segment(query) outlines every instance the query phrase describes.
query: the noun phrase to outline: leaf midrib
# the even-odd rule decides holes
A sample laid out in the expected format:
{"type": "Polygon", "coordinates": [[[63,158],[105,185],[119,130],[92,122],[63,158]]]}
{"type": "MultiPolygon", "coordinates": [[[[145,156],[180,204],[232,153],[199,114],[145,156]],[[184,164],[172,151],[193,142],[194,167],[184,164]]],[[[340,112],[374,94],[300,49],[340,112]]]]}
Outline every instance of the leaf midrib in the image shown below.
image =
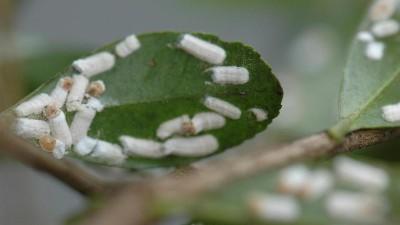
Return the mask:
{"type": "MultiPolygon", "coordinates": [[[[399,75],[400,73],[400,68],[393,73],[394,75],[389,78],[370,98],[366,101],[366,103],[357,110],[349,115],[340,119],[338,123],[332,128],[330,129],[330,133],[336,133],[337,132],[332,130],[334,130],[342,125],[341,123],[345,123],[345,129],[344,129],[338,133],[339,136],[343,136],[350,131],[356,120],[357,121],[360,117],[360,116],[377,98],[381,96],[381,95],[399,75]]],[[[338,135],[334,134],[334,137],[338,135]]]]}
{"type": "Polygon", "coordinates": [[[129,102],[125,102],[121,104],[111,104],[105,105],[105,108],[114,108],[126,106],[133,105],[151,103],[155,103],[162,102],[167,100],[170,101],[180,99],[190,99],[199,98],[199,102],[201,100],[202,96],[200,95],[192,95],[188,96],[182,97],[184,96],[178,96],[161,99],[155,99],[151,101],[143,101],[129,102]]]}

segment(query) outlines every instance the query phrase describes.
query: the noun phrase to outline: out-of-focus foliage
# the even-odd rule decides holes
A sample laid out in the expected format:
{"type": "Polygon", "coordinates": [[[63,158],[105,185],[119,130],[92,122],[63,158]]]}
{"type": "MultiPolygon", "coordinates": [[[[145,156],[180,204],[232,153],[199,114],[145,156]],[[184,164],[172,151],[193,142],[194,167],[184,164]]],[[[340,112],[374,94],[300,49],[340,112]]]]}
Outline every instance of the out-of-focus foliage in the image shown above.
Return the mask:
{"type": "Polygon", "coordinates": [[[28,94],[40,86],[41,84],[55,76],[64,68],[71,64],[71,62],[79,57],[85,53],[85,51],[76,49],[61,49],[57,50],[53,50],[43,51],[36,54],[30,55],[22,59],[22,72],[24,80],[25,94],[28,94]]]}
{"type": "Polygon", "coordinates": [[[286,0],[208,0],[203,1],[182,1],[182,4],[188,4],[202,6],[217,7],[221,7],[221,9],[229,10],[237,8],[252,8],[269,12],[279,15],[286,19],[289,19],[293,24],[293,31],[297,32],[302,29],[304,29],[304,25],[318,24],[323,24],[328,23],[337,29],[341,31],[340,36],[346,38],[354,31],[354,27],[358,26],[358,25],[366,6],[370,2],[365,0],[355,0],[351,1],[345,0],[326,1],[314,0],[297,0],[299,1],[286,0]]]}
{"type": "MultiPolygon", "coordinates": [[[[181,202],[177,203],[177,207],[165,208],[161,203],[161,211],[172,212],[186,212],[193,216],[194,219],[205,222],[209,224],[240,225],[245,224],[279,224],[272,221],[260,220],[249,205],[252,194],[279,194],[279,170],[277,171],[269,172],[242,180],[218,191],[208,195],[193,203],[181,202]]],[[[393,165],[388,165],[381,161],[372,161],[358,156],[356,159],[384,169],[390,176],[390,184],[389,189],[381,193],[367,192],[339,179],[335,178],[333,187],[322,196],[315,199],[305,199],[296,195],[295,197],[300,206],[300,216],[296,221],[289,224],[307,225],[314,224],[332,224],[332,222],[350,224],[360,224],[352,221],[335,220],[329,216],[326,210],[326,204],[327,196],[334,191],[350,191],[356,193],[362,193],[380,196],[386,200],[390,209],[383,224],[397,224],[400,220],[399,211],[400,200],[399,202],[400,194],[398,190],[400,187],[400,182],[395,178],[399,175],[400,167],[393,165]]],[[[322,169],[329,172],[334,176],[331,160],[321,160],[317,162],[308,163],[307,167],[312,170],[318,170],[322,169]]]]}

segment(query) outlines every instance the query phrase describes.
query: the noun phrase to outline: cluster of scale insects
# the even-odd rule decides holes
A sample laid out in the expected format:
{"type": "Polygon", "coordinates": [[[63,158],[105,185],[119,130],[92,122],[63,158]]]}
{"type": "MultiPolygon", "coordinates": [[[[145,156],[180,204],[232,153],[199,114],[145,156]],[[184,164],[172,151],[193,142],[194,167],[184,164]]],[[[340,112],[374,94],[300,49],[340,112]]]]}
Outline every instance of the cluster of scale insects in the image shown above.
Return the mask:
{"type": "MultiPolygon", "coordinates": [[[[72,146],[75,153],[112,164],[121,164],[128,155],[156,158],[172,155],[192,157],[208,155],[216,151],[219,147],[218,140],[212,135],[199,133],[224,127],[226,123],[226,118],[236,120],[241,117],[242,111],[237,106],[221,99],[211,96],[204,96],[203,105],[211,111],[198,112],[191,119],[189,115],[178,116],[162,123],[156,131],[157,136],[162,142],[154,140],[139,138],[127,135],[121,135],[119,139],[122,146],[87,136],[88,132],[97,113],[101,113],[104,107],[99,98],[106,90],[106,84],[100,80],[90,82],[90,79],[113,68],[117,57],[124,58],[140,49],[141,45],[136,35],[130,35],[116,45],[114,51],[116,55],[106,51],[100,52],[88,57],[76,60],[72,64],[75,74],[71,77],[64,77],[60,79],[57,85],[50,95],[42,93],[19,105],[14,110],[17,117],[15,125],[16,134],[24,138],[37,140],[42,149],[52,153],[57,158],[62,158],[72,146]],[[63,109],[64,105],[67,112],[76,112],[71,124],[69,126],[63,109]],[[44,116],[45,120],[40,118],[44,116]]],[[[216,45],[189,34],[185,34],[179,37],[177,47],[193,56],[214,66],[205,71],[211,73],[211,78],[214,83],[222,85],[238,85],[247,83],[250,78],[249,72],[246,68],[234,66],[221,66],[227,56],[224,49],[216,45]]],[[[252,108],[248,110],[253,113],[257,121],[263,121],[267,119],[267,111],[260,108],[252,108]]]]}
{"type": "Polygon", "coordinates": [[[390,204],[385,194],[390,184],[390,176],[384,169],[362,162],[342,156],[334,159],[332,171],[327,168],[311,168],[302,164],[294,165],[284,168],[280,171],[275,183],[276,193],[271,192],[267,193],[260,192],[252,193],[246,198],[248,207],[255,215],[265,221],[279,223],[292,224],[299,220],[303,212],[302,207],[302,203],[321,202],[323,206],[321,212],[325,212],[328,216],[336,221],[340,221],[346,224],[385,224],[387,216],[390,211],[390,204]]]}

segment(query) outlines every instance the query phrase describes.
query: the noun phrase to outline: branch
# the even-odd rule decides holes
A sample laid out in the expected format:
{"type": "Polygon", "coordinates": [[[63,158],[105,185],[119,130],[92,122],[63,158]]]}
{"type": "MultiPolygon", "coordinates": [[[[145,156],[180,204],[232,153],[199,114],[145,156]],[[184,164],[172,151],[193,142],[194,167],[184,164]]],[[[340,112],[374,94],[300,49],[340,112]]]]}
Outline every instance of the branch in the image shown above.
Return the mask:
{"type": "Polygon", "coordinates": [[[116,195],[109,198],[107,202],[104,202],[105,206],[96,211],[89,214],[81,224],[94,225],[134,225],[138,224],[143,225],[148,225],[153,223],[153,219],[148,209],[152,208],[151,207],[151,201],[152,199],[150,190],[145,188],[147,185],[138,185],[134,184],[129,186],[122,190],[116,195]]]}
{"type": "Polygon", "coordinates": [[[0,152],[10,156],[36,169],[49,173],[63,182],[67,185],[84,195],[98,194],[107,192],[107,185],[96,178],[88,174],[67,161],[57,160],[41,152],[31,144],[25,142],[10,134],[6,126],[0,125],[0,152]]]}
{"type": "Polygon", "coordinates": [[[255,151],[248,151],[228,158],[212,161],[204,166],[195,174],[181,178],[169,178],[158,181],[154,184],[158,193],[166,194],[178,197],[184,195],[191,196],[213,190],[233,181],[251,176],[264,171],[296,162],[324,157],[339,153],[351,151],[363,148],[387,141],[400,136],[400,129],[379,129],[377,130],[362,130],[349,134],[344,140],[342,144],[338,143],[334,140],[325,132],[324,132],[300,139],[292,143],[271,150],[255,151]]]}
{"type": "Polygon", "coordinates": [[[164,200],[176,200],[183,199],[188,201],[199,195],[209,191],[215,190],[234,181],[257,174],[266,170],[303,160],[309,160],[358,149],[384,142],[400,136],[400,129],[383,129],[381,130],[363,130],[352,133],[347,136],[343,142],[343,144],[339,144],[335,141],[325,132],[306,137],[289,144],[274,149],[262,151],[251,151],[242,153],[228,158],[212,161],[189,176],[178,176],[172,175],[149,183],[133,184],[110,201],[111,203],[90,217],[81,224],[88,225],[102,224],[125,225],[130,225],[149,224],[151,218],[146,218],[146,212],[152,204],[151,201],[164,200]],[[102,221],[102,223],[95,223],[95,221],[102,221]],[[140,215],[138,218],[132,215],[140,215]]]}

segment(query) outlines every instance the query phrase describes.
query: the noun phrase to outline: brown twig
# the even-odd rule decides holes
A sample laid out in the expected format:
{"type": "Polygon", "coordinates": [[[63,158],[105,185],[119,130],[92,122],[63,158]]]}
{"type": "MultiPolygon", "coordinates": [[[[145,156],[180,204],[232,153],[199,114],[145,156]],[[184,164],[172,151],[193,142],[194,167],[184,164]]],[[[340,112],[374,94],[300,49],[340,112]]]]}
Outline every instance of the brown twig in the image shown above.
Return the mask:
{"type": "Polygon", "coordinates": [[[82,223],[84,224],[97,225],[109,225],[120,224],[133,225],[137,224],[146,225],[151,224],[154,218],[151,217],[148,210],[151,204],[150,199],[152,199],[150,189],[146,189],[146,185],[132,185],[123,189],[116,195],[108,199],[106,207],[103,207],[93,213],[89,214],[82,223]]]}
{"type": "Polygon", "coordinates": [[[351,133],[344,140],[342,145],[333,140],[328,134],[324,132],[300,139],[290,144],[266,151],[251,151],[209,163],[204,166],[195,174],[178,179],[170,178],[161,180],[156,182],[155,186],[158,193],[163,193],[163,195],[180,196],[184,195],[191,196],[215,189],[235,180],[253,175],[263,171],[303,160],[308,160],[354,150],[377,144],[388,140],[400,136],[400,129],[383,129],[379,130],[364,130],[351,133]]]}
{"type": "Polygon", "coordinates": [[[104,183],[75,166],[66,161],[56,160],[40,151],[29,143],[27,143],[10,134],[8,129],[0,125],[0,152],[12,157],[36,169],[49,173],[77,191],[85,195],[90,195],[104,193],[108,192],[108,186],[104,183]]]}
{"type": "Polygon", "coordinates": [[[355,132],[347,136],[342,145],[335,142],[328,134],[324,132],[304,138],[287,145],[268,151],[260,151],[246,152],[228,158],[212,161],[189,176],[178,177],[174,175],[157,180],[144,184],[135,184],[129,187],[116,198],[111,200],[112,204],[107,204],[105,208],[98,212],[93,214],[90,218],[81,224],[92,225],[99,224],[94,222],[101,220],[102,224],[125,225],[131,225],[148,224],[151,218],[144,217],[145,213],[148,209],[143,206],[151,206],[152,200],[167,199],[171,199],[176,200],[183,199],[187,200],[205,192],[214,190],[239,179],[251,176],[270,169],[306,159],[308,160],[354,150],[386,141],[400,136],[400,129],[386,129],[384,130],[363,130],[355,132]],[[127,215],[141,215],[139,220],[127,215]],[[97,217],[97,221],[92,219],[97,217]]]}

